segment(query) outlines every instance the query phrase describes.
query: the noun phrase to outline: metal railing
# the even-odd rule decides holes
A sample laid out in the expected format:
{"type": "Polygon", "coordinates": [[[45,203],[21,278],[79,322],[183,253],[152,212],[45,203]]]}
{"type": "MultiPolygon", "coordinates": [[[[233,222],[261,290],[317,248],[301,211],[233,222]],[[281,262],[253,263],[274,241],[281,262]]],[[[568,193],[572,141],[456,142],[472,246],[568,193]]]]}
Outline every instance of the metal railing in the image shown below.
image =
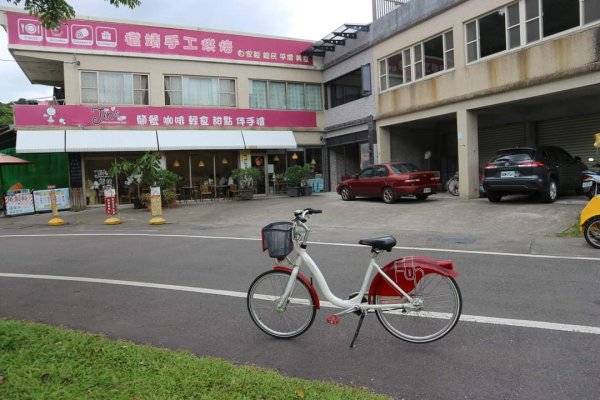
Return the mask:
{"type": "Polygon", "coordinates": [[[405,4],[410,2],[412,0],[372,0],[373,8],[373,20],[379,19],[389,13],[405,4]]]}

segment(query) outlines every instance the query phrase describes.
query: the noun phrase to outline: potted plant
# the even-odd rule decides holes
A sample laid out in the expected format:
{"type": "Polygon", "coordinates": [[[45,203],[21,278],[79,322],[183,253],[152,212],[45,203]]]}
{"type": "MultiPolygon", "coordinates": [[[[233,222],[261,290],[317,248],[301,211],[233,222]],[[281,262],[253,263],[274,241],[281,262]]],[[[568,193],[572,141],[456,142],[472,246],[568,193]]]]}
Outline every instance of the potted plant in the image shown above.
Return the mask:
{"type": "Polygon", "coordinates": [[[256,181],[261,178],[261,170],[256,167],[248,167],[250,168],[238,169],[234,169],[231,174],[231,177],[237,182],[238,186],[238,198],[243,199],[252,199],[253,197],[255,182],[256,181]]]}
{"type": "Polygon", "coordinates": [[[115,162],[111,167],[109,171],[111,175],[125,174],[127,178],[126,182],[137,185],[137,198],[133,199],[134,203],[134,208],[143,208],[149,204],[149,197],[141,195],[141,187],[159,186],[164,200],[164,195],[165,191],[170,190],[175,191],[175,189],[182,178],[178,174],[161,168],[160,161],[160,155],[157,153],[146,153],[138,159],[133,162],[123,159],[119,162],[115,162]]]}
{"type": "Polygon", "coordinates": [[[163,193],[163,197],[168,208],[174,208],[178,205],[177,204],[178,195],[175,189],[166,189],[163,193]]]}
{"type": "Polygon", "coordinates": [[[298,165],[290,167],[285,171],[284,176],[288,186],[287,191],[288,196],[295,197],[304,195],[308,195],[312,194],[312,190],[309,191],[304,188],[312,189],[306,185],[306,180],[309,175],[310,171],[310,167],[307,165],[300,166],[298,165]]]}

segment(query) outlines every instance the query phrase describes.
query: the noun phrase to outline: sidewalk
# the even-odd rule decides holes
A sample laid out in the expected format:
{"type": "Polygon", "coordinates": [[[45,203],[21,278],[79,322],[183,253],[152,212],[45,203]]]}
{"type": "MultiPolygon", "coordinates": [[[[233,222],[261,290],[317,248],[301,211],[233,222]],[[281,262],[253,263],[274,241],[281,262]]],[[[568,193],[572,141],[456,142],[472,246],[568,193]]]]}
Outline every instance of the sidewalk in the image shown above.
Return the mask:
{"type": "MultiPolygon", "coordinates": [[[[120,206],[119,215],[123,224],[116,226],[105,226],[111,229],[160,229],[183,232],[204,227],[227,228],[239,230],[245,227],[259,228],[270,222],[280,220],[290,220],[294,210],[310,207],[322,209],[324,213],[311,219],[312,226],[338,230],[342,235],[344,230],[351,230],[354,237],[362,236],[361,232],[388,232],[396,234],[454,235],[458,237],[489,236],[527,237],[533,235],[538,237],[553,236],[574,224],[587,200],[582,196],[563,197],[553,204],[547,204],[524,198],[517,198],[493,204],[486,199],[462,200],[444,193],[435,195],[422,202],[407,197],[390,206],[378,199],[361,199],[344,203],[334,191],[305,197],[256,197],[248,201],[221,200],[182,204],[175,208],[163,209],[163,216],[168,222],[163,226],[149,226],[150,211],[134,209],[131,205],[120,206]]],[[[59,213],[67,225],[63,227],[48,227],[47,223],[52,218],[49,213],[11,217],[0,217],[0,232],[30,228],[49,229],[57,231],[67,228],[85,229],[103,227],[106,217],[103,207],[95,206],[80,212],[64,211],[59,213]]]]}

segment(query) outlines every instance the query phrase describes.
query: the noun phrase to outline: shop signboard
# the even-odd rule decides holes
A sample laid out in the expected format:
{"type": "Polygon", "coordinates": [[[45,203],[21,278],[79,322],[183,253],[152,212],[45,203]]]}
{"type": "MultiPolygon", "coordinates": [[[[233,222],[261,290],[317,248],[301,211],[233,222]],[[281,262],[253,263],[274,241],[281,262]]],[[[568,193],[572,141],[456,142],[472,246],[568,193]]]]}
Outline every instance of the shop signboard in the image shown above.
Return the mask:
{"type": "Polygon", "coordinates": [[[282,64],[313,67],[313,59],[311,55],[301,53],[312,46],[312,42],[308,41],[207,31],[199,29],[169,28],[165,27],[89,20],[68,20],[55,29],[45,29],[39,19],[24,13],[7,12],[8,34],[9,45],[21,45],[35,47],[62,49],[69,49],[73,52],[82,53],[140,54],[145,56],[172,57],[195,59],[224,60],[233,60],[247,63],[282,64]]]}
{"type": "Polygon", "coordinates": [[[4,196],[5,210],[5,215],[10,216],[23,215],[27,214],[31,214],[35,212],[34,201],[33,195],[27,189],[19,193],[13,193],[9,192],[4,196]]]}
{"type": "Polygon", "coordinates": [[[108,216],[112,216],[117,215],[117,203],[116,190],[111,187],[104,187],[104,196],[105,214],[108,216]]]}
{"type": "Polygon", "coordinates": [[[70,166],[69,170],[70,186],[74,188],[81,188],[83,185],[82,176],[82,172],[81,157],[80,153],[69,153],[69,166],[70,166]]]}
{"type": "Polygon", "coordinates": [[[240,169],[246,169],[251,167],[252,166],[251,155],[251,151],[249,150],[240,150],[240,169]]]}
{"type": "Polygon", "coordinates": [[[100,127],[123,128],[130,127],[150,129],[179,129],[183,128],[194,129],[220,128],[227,129],[258,129],[268,127],[293,128],[302,127],[312,128],[317,126],[316,111],[273,110],[255,109],[166,107],[115,106],[111,105],[101,106],[79,105],[13,105],[16,126],[33,126],[62,128],[67,127],[100,127]]]}
{"type": "Polygon", "coordinates": [[[52,211],[51,191],[53,191],[55,195],[56,203],[57,210],[66,210],[70,208],[70,193],[68,188],[57,188],[59,189],[47,190],[35,190],[33,193],[33,198],[35,206],[35,212],[45,212],[52,211]]]}

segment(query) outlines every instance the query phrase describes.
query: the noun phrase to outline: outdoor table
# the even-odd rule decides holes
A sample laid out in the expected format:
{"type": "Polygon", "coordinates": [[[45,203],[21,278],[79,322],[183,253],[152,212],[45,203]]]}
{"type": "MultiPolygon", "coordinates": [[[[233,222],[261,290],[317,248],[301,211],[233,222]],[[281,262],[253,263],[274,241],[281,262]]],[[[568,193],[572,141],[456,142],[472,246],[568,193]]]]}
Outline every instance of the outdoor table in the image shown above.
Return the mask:
{"type": "Polygon", "coordinates": [[[180,188],[181,200],[185,202],[186,204],[188,200],[192,200],[196,201],[195,192],[196,194],[196,186],[185,186],[180,188]]]}

